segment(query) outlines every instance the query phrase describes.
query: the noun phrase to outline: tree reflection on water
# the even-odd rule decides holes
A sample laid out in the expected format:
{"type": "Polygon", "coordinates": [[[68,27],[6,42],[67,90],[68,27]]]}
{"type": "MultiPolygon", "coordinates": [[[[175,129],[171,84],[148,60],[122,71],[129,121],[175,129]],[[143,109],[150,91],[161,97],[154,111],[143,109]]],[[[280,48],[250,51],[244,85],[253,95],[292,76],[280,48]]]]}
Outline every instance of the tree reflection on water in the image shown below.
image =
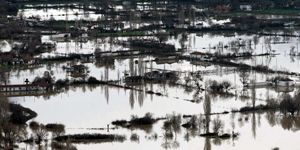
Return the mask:
{"type": "Polygon", "coordinates": [[[5,149],[13,149],[17,141],[18,142],[23,140],[26,138],[27,134],[26,126],[24,125],[17,125],[10,122],[10,112],[8,99],[4,97],[0,97],[0,139],[0,146],[5,149]]]}

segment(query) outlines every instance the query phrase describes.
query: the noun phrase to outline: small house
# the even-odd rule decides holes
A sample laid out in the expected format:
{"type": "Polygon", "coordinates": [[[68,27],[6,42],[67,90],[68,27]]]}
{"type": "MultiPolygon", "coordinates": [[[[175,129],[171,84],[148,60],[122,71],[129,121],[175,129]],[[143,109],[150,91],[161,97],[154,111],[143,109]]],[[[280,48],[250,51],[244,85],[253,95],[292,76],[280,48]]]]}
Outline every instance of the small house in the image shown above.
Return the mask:
{"type": "Polygon", "coordinates": [[[169,80],[176,79],[177,77],[177,76],[176,72],[168,71],[166,72],[152,71],[153,72],[149,72],[145,73],[145,78],[151,80],[169,80]]]}
{"type": "Polygon", "coordinates": [[[252,11],[252,5],[248,4],[241,4],[240,6],[240,10],[245,11],[252,11]]]}
{"type": "Polygon", "coordinates": [[[70,67],[65,67],[64,65],[63,69],[65,69],[68,74],[69,72],[71,76],[75,78],[80,77],[84,77],[88,75],[89,71],[88,72],[88,67],[87,67],[83,65],[74,65],[70,67]]]}

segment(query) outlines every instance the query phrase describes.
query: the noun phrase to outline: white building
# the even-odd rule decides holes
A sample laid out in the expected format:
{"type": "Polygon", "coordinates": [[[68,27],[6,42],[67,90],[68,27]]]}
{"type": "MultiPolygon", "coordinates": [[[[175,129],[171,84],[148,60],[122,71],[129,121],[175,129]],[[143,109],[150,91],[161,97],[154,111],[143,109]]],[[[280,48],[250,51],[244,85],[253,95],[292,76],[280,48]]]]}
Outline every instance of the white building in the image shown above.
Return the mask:
{"type": "Polygon", "coordinates": [[[252,5],[248,4],[243,4],[241,5],[240,6],[240,10],[245,11],[252,11],[252,5]]]}

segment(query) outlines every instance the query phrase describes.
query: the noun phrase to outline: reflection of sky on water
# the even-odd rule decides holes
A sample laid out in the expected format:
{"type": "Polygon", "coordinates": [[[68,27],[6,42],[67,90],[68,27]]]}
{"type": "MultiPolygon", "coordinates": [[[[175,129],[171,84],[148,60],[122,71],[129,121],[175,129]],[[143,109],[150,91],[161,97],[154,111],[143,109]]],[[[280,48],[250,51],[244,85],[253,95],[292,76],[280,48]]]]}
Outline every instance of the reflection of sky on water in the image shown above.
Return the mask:
{"type": "Polygon", "coordinates": [[[7,40],[4,40],[0,41],[0,52],[7,52],[11,51],[12,48],[10,44],[7,40]]]}
{"type": "MultiPolygon", "coordinates": [[[[191,137],[189,141],[187,141],[183,138],[186,132],[183,128],[181,132],[177,138],[177,140],[180,144],[178,149],[189,150],[200,149],[204,149],[204,147],[211,146],[211,150],[215,149],[226,150],[230,149],[235,150],[246,149],[244,150],[257,149],[271,149],[276,147],[280,147],[280,149],[294,149],[298,145],[296,140],[300,133],[288,130],[284,130],[281,123],[277,122],[274,127],[268,123],[267,116],[266,114],[258,115],[248,114],[250,115],[236,115],[233,120],[235,122],[235,131],[241,134],[238,139],[232,141],[232,139],[222,140],[221,143],[217,144],[215,139],[211,138],[208,140],[202,137],[197,136],[195,137],[191,137]],[[245,118],[247,117],[250,119],[247,121],[238,121],[239,118],[245,118]]],[[[122,143],[107,143],[101,144],[81,145],[77,145],[77,148],[82,149],[96,149],[100,148],[107,149],[117,149],[115,150],[123,149],[125,146],[131,149],[162,149],[161,144],[165,141],[161,136],[156,140],[148,140],[144,138],[145,133],[141,131],[132,131],[140,135],[140,143],[129,142],[129,141],[122,143]]],[[[225,120],[225,128],[230,130],[231,128],[230,122],[232,117],[229,115],[225,115],[221,117],[224,122],[225,120]]],[[[153,130],[161,132],[161,129],[155,126],[153,130]]],[[[160,122],[157,126],[161,126],[160,122]]],[[[119,133],[123,133],[123,131],[119,131],[119,133]]]]}
{"type": "MultiPolygon", "coordinates": [[[[50,98],[36,97],[9,98],[13,101],[19,103],[36,111],[39,115],[35,120],[45,123],[62,123],[66,125],[68,133],[95,132],[105,133],[105,131],[98,131],[82,129],[77,128],[95,128],[106,127],[107,124],[116,119],[130,119],[130,116],[134,114],[141,116],[147,112],[151,112],[157,117],[162,117],[173,112],[184,114],[203,114],[204,93],[200,93],[198,97],[203,98],[198,103],[194,103],[184,100],[192,100],[196,90],[189,92],[181,87],[172,87],[168,85],[158,84],[148,84],[142,87],[145,90],[151,90],[167,95],[161,97],[133,91],[102,86],[94,88],[84,87],[71,88],[69,91],[50,96],[50,98]]],[[[299,133],[295,127],[291,130],[283,129],[282,124],[284,124],[279,113],[276,113],[277,119],[274,125],[270,125],[270,120],[266,118],[267,113],[259,114],[252,114],[244,115],[237,113],[233,119],[235,131],[240,133],[240,137],[235,141],[228,140],[222,141],[222,145],[215,145],[211,138],[211,149],[249,149],[251,143],[251,149],[270,149],[276,147],[280,147],[280,149],[292,149],[296,147],[298,143],[297,138],[299,133]],[[248,121],[244,120],[248,117],[248,121]],[[240,118],[243,118],[241,123],[240,118]]],[[[153,62],[152,67],[156,69],[176,70],[181,72],[203,70],[216,70],[211,74],[204,75],[204,81],[213,80],[229,80],[237,90],[231,90],[232,93],[242,96],[242,89],[240,72],[236,71],[226,73],[226,69],[233,69],[224,67],[193,65],[186,61],[181,61],[171,64],[157,64],[153,62]]],[[[103,80],[106,72],[108,72],[108,79],[115,80],[123,76],[125,71],[130,71],[130,64],[138,60],[143,60],[143,68],[150,68],[151,63],[145,61],[156,59],[150,56],[138,58],[114,60],[114,63],[109,66],[101,64],[97,66],[93,63],[84,63],[89,67],[90,75],[103,80]]],[[[134,143],[127,141],[123,143],[112,143],[81,145],[76,146],[80,149],[124,149],[124,147],[131,149],[139,149],[148,147],[152,149],[162,149],[161,145],[164,140],[161,136],[157,141],[153,141],[145,139],[146,133],[139,130],[135,131],[131,131],[124,129],[119,129],[111,132],[114,133],[127,134],[127,140],[132,132],[139,134],[141,139],[139,144],[134,143]]],[[[298,72],[299,64],[299,58],[292,62],[288,53],[291,46],[297,46],[298,38],[291,38],[288,40],[280,38],[279,41],[287,41],[287,43],[279,44],[271,44],[272,50],[276,50],[277,56],[272,58],[269,62],[269,67],[274,69],[287,70],[298,72]]],[[[57,41],[57,50],[54,52],[65,53],[77,52],[84,53],[91,53],[97,47],[107,51],[110,50],[120,50],[124,47],[117,45],[111,45],[108,38],[92,40],[82,43],[75,40],[68,42],[63,42],[57,41]]],[[[217,45],[221,42],[225,45],[232,41],[249,39],[253,39],[253,36],[237,35],[234,37],[228,37],[205,34],[202,36],[194,34],[189,34],[186,43],[190,51],[208,51],[208,47],[213,47],[217,45]]],[[[66,72],[61,68],[69,63],[54,63],[50,65],[41,65],[40,68],[28,70],[10,71],[10,84],[16,84],[21,83],[27,78],[32,81],[35,76],[42,76],[44,71],[51,70],[57,79],[62,79],[66,77],[66,72]]],[[[212,112],[221,112],[252,105],[253,101],[249,99],[244,100],[234,97],[211,96],[211,102],[212,112]]],[[[188,142],[183,139],[186,130],[182,129],[182,132],[178,136],[178,140],[181,146],[177,149],[202,149],[207,141],[203,138],[197,136],[188,142]]],[[[259,88],[255,90],[256,99],[255,105],[264,104],[267,97],[277,99],[283,93],[278,93],[273,89],[259,88]]],[[[232,114],[219,116],[225,123],[224,132],[231,133],[232,129],[232,114]]],[[[249,60],[237,60],[237,62],[247,63],[252,65],[257,64],[267,64],[267,57],[256,57],[249,60]]],[[[252,45],[254,53],[262,53],[266,49],[265,37],[261,37],[256,46],[252,45]]],[[[271,76],[254,72],[250,74],[250,79],[255,79],[259,82],[264,81],[271,76]]],[[[153,126],[152,132],[162,136],[162,121],[153,126]]],[[[168,43],[173,43],[180,49],[180,35],[179,38],[172,37],[168,39],[168,43]]],[[[134,64],[132,72],[139,72],[138,64],[134,64]]],[[[44,36],[42,41],[48,41],[52,38],[48,36],[44,36]]],[[[246,94],[248,96],[255,94],[249,89],[246,94]]],[[[119,40],[126,40],[126,38],[119,38],[119,40]]],[[[224,52],[231,51],[225,49],[224,52]]],[[[181,74],[183,78],[186,74],[181,74]]],[[[210,51],[215,52],[212,48],[210,51]]]]}
{"type": "Polygon", "coordinates": [[[103,17],[103,15],[99,14],[95,14],[95,12],[89,11],[84,11],[81,9],[61,9],[49,8],[47,9],[26,9],[20,10],[18,15],[20,16],[21,14],[25,17],[27,18],[30,17],[37,17],[41,19],[42,20],[47,20],[51,19],[60,20],[91,20],[95,21],[99,18],[103,17]]]}
{"type": "MultiPolygon", "coordinates": [[[[157,117],[163,117],[174,112],[182,114],[204,114],[204,104],[207,100],[204,92],[195,96],[195,89],[190,91],[178,86],[172,86],[161,84],[146,84],[141,87],[137,87],[146,91],[151,90],[161,93],[165,96],[157,96],[139,92],[103,86],[93,87],[72,87],[66,92],[58,93],[47,98],[39,97],[10,98],[10,100],[32,109],[37,112],[38,116],[35,120],[44,123],[62,123],[66,125],[68,133],[106,133],[105,131],[89,130],[85,128],[99,128],[104,127],[112,121],[118,119],[130,119],[131,114],[141,116],[148,112],[152,112],[157,117]],[[196,96],[200,99],[198,103],[193,103],[186,100],[193,100],[196,96]]],[[[240,133],[239,138],[233,141],[231,139],[222,141],[218,145],[215,139],[207,139],[197,136],[192,138],[187,142],[184,137],[187,130],[182,129],[177,138],[180,145],[177,149],[207,149],[235,150],[248,149],[271,149],[275,147],[282,149],[294,149],[298,147],[299,129],[299,119],[284,118],[280,113],[267,112],[267,113],[232,114],[220,115],[221,120],[225,123],[224,132],[229,134],[233,131],[240,133]]],[[[219,45],[229,46],[229,48],[222,49],[224,53],[252,51],[256,54],[265,53],[268,49],[275,50],[276,57],[256,57],[246,60],[236,60],[234,61],[254,65],[266,65],[273,69],[299,72],[299,58],[291,58],[288,54],[293,45],[298,50],[299,38],[277,37],[232,34],[220,35],[198,33],[188,35],[186,40],[182,35],[169,37],[166,42],[175,45],[178,50],[183,46],[187,48],[187,52],[198,51],[214,53],[221,49],[213,49],[219,45]],[[240,48],[230,48],[231,43],[247,44],[251,40],[251,46],[244,46],[240,48]],[[267,42],[280,44],[269,44],[267,42]]],[[[283,92],[278,93],[273,89],[259,88],[252,90],[242,91],[240,72],[235,70],[226,74],[226,69],[232,69],[227,67],[194,65],[186,61],[179,61],[171,64],[152,64],[153,69],[162,69],[183,72],[202,70],[212,71],[213,73],[204,75],[204,81],[215,80],[229,80],[236,89],[230,91],[234,94],[240,96],[256,96],[255,102],[251,98],[245,99],[236,96],[228,97],[211,95],[211,112],[219,112],[228,111],[246,106],[265,104],[267,98],[273,98],[278,99],[283,92]]],[[[148,134],[141,130],[135,130],[119,129],[110,131],[110,133],[123,134],[127,135],[127,141],[121,143],[81,144],[76,145],[78,149],[113,149],[117,150],[122,149],[163,149],[162,145],[165,141],[162,136],[163,121],[159,121],[148,134]],[[137,133],[140,137],[139,143],[129,141],[131,133],[137,133]],[[159,134],[157,140],[149,140],[144,137],[155,133],[159,134]]],[[[128,37],[120,38],[76,39],[72,39],[68,42],[48,36],[41,37],[44,42],[53,41],[57,44],[56,50],[43,56],[59,53],[93,53],[96,48],[106,51],[123,50],[127,48],[115,43],[119,40],[127,41],[128,37]]],[[[107,79],[116,80],[122,77],[127,70],[137,75],[141,69],[135,61],[142,62],[143,68],[150,68],[151,64],[145,61],[156,59],[148,56],[138,58],[116,59],[110,65],[90,63],[84,63],[90,70],[89,75],[101,79],[107,79]],[[133,68],[129,69],[133,62],[133,68]]],[[[53,18],[57,20],[92,20],[103,19],[103,15],[79,9],[25,9],[21,12],[25,17],[38,16],[43,20],[47,20],[53,18]]],[[[9,73],[9,84],[16,84],[23,83],[26,78],[32,80],[37,76],[42,76],[45,71],[51,71],[54,75],[56,80],[67,77],[62,67],[71,64],[67,63],[52,63],[28,70],[14,70],[9,73]]],[[[249,78],[258,82],[264,82],[270,75],[251,72],[249,78]]],[[[11,42],[0,41],[1,51],[11,51],[11,42]]],[[[257,16],[261,18],[277,18],[285,16],[257,16]]],[[[184,84],[183,77],[187,75],[182,73],[180,83],[184,84]]],[[[141,5],[137,8],[142,10],[141,5]]],[[[121,10],[122,6],[116,8],[121,10]]],[[[213,115],[211,120],[217,116],[213,115]]],[[[289,94],[294,95],[294,91],[289,94]]]]}
{"type": "MultiPolygon", "coordinates": [[[[129,119],[130,115],[135,114],[141,115],[149,111],[153,112],[157,116],[163,116],[175,112],[185,114],[197,114],[202,113],[203,103],[195,104],[177,100],[175,101],[170,98],[156,97],[155,95],[151,101],[150,97],[146,98],[142,107],[137,106],[132,109],[129,104],[128,98],[131,92],[125,93],[123,89],[110,89],[110,101],[107,102],[101,88],[97,88],[92,91],[87,90],[83,96],[81,89],[64,94],[60,94],[45,101],[38,98],[22,98],[17,101],[23,105],[32,108],[40,114],[35,120],[46,123],[51,122],[64,123],[67,127],[67,133],[83,133],[87,132],[96,133],[107,133],[106,131],[90,130],[83,128],[97,128],[104,127],[114,119],[129,119]]],[[[278,118],[274,120],[274,124],[270,124],[273,119],[267,119],[267,114],[242,114],[238,114],[220,115],[221,119],[225,124],[224,129],[224,133],[231,133],[233,126],[235,131],[240,134],[239,138],[232,142],[231,139],[222,141],[221,145],[215,145],[212,138],[211,141],[212,149],[248,149],[251,142],[251,148],[268,149],[278,146],[282,149],[291,149],[297,146],[297,139],[298,133],[291,130],[283,129],[290,125],[283,122],[282,117],[279,113],[273,114],[278,118]]],[[[131,131],[124,129],[111,130],[110,133],[122,134],[127,135],[128,142],[120,143],[106,143],[100,144],[76,145],[80,149],[97,149],[101,148],[120,149],[125,146],[134,149],[139,149],[143,146],[147,145],[151,148],[162,149],[161,144],[164,140],[162,136],[162,121],[159,121],[148,134],[140,130],[131,131]],[[130,133],[137,133],[140,137],[140,144],[129,142],[130,133]],[[155,141],[146,139],[145,136],[150,136],[155,133],[160,137],[155,141]]],[[[176,140],[180,143],[180,149],[196,149],[203,148],[206,139],[198,136],[191,137],[189,142],[184,140],[185,129],[182,128],[176,140]]],[[[216,101],[212,100],[212,107],[215,109],[220,100],[216,101]]],[[[225,100],[228,102],[224,105],[236,105],[233,100],[225,100]]],[[[212,119],[217,116],[211,116],[212,119]]],[[[149,149],[147,147],[143,149],[149,149]]]]}

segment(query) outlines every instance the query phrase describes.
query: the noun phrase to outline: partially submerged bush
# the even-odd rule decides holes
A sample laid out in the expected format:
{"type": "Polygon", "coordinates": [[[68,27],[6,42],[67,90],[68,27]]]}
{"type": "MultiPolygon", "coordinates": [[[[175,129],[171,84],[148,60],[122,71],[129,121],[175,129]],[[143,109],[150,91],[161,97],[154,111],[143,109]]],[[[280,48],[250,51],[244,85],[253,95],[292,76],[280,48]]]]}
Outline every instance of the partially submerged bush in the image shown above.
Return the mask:
{"type": "Polygon", "coordinates": [[[192,116],[188,122],[182,125],[184,128],[189,128],[196,129],[200,126],[199,125],[198,117],[194,115],[195,116],[192,116]]]}
{"type": "Polygon", "coordinates": [[[67,143],[67,144],[56,142],[52,142],[51,144],[51,148],[55,150],[77,150],[77,148],[76,147],[72,145],[67,143]]]}
{"type": "Polygon", "coordinates": [[[55,80],[54,82],[54,77],[52,76],[50,72],[46,71],[45,71],[43,76],[41,77],[35,77],[35,78],[32,82],[32,84],[44,84],[45,83],[50,84],[54,84],[55,80]]]}
{"type": "Polygon", "coordinates": [[[112,124],[118,126],[124,126],[128,124],[129,122],[125,120],[115,120],[117,121],[113,121],[112,124]]]}
{"type": "Polygon", "coordinates": [[[37,144],[39,145],[40,144],[47,139],[48,135],[48,133],[45,126],[42,124],[36,123],[38,124],[34,123],[32,123],[36,125],[31,125],[36,127],[32,128],[31,129],[33,133],[33,141],[37,144]]]}
{"type": "Polygon", "coordinates": [[[35,118],[37,115],[37,113],[28,108],[26,108],[20,105],[16,104],[9,104],[10,112],[11,110],[10,122],[11,122],[15,124],[24,124],[29,120],[35,118]]]}
{"type": "Polygon", "coordinates": [[[212,123],[213,125],[213,129],[214,133],[219,133],[221,129],[222,130],[224,126],[224,125],[220,119],[218,118],[220,117],[216,118],[215,118],[212,123]]]}
{"type": "Polygon", "coordinates": [[[218,133],[203,133],[205,134],[200,134],[200,136],[205,137],[218,137],[218,133]]]}
{"type": "Polygon", "coordinates": [[[62,124],[47,124],[46,127],[47,130],[50,131],[63,130],[65,130],[65,126],[62,124]]]}
{"type": "Polygon", "coordinates": [[[279,108],[279,103],[274,99],[268,99],[267,102],[267,106],[271,107],[269,108],[274,108],[275,109],[279,108]]]}
{"type": "Polygon", "coordinates": [[[282,96],[282,100],[279,104],[276,100],[273,99],[267,100],[267,104],[265,105],[261,104],[254,107],[253,106],[249,106],[243,107],[238,110],[234,110],[231,112],[249,112],[258,111],[275,110],[279,110],[279,108],[281,112],[285,114],[289,113],[292,115],[294,115],[295,112],[299,112],[300,110],[300,106],[298,94],[296,94],[294,98],[287,94],[285,94],[282,96]]]}
{"type": "Polygon", "coordinates": [[[94,77],[89,77],[87,81],[89,85],[90,84],[97,84],[102,83],[94,77]]]}
{"type": "Polygon", "coordinates": [[[37,130],[40,126],[38,122],[34,121],[33,121],[29,123],[29,126],[31,130],[37,130]]]}
{"type": "Polygon", "coordinates": [[[168,137],[168,136],[171,137],[173,136],[173,132],[174,132],[176,137],[178,132],[179,133],[181,129],[182,116],[179,114],[172,113],[174,114],[170,115],[167,115],[166,120],[164,123],[163,129],[165,130],[165,136],[168,137]]]}
{"type": "Polygon", "coordinates": [[[154,124],[157,120],[158,119],[155,119],[151,113],[147,113],[142,117],[138,117],[134,115],[131,116],[131,120],[130,121],[122,120],[117,120],[112,122],[113,125],[125,127],[135,126],[146,125],[150,125],[154,124]]]}
{"type": "Polygon", "coordinates": [[[139,142],[139,136],[135,133],[133,133],[130,138],[131,141],[135,142],[139,142]]]}
{"type": "Polygon", "coordinates": [[[296,101],[289,95],[284,95],[283,98],[282,102],[280,103],[280,107],[281,113],[282,111],[285,115],[287,113],[291,113],[293,116],[295,112],[298,111],[299,111],[299,107],[297,107],[296,101]]]}
{"type": "Polygon", "coordinates": [[[211,92],[223,93],[227,93],[231,86],[231,83],[228,81],[223,81],[220,83],[219,83],[215,80],[211,81],[209,81],[209,85],[208,86],[209,90],[213,91],[211,92]]]}
{"type": "Polygon", "coordinates": [[[259,105],[254,107],[250,106],[246,106],[239,109],[241,110],[235,111],[232,112],[249,112],[258,111],[269,110],[273,110],[278,109],[278,106],[274,107],[276,106],[273,106],[269,105],[271,106],[267,105],[259,105]]]}
{"type": "Polygon", "coordinates": [[[163,130],[165,131],[164,134],[164,138],[168,139],[172,139],[174,136],[172,129],[172,123],[169,121],[165,121],[163,125],[163,130]]]}
{"type": "Polygon", "coordinates": [[[217,138],[221,139],[236,138],[239,134],[238,133],[228,134],[229,133],[219,134],[214,132],[212,133],[208,133],[200,134],[201,137],[217,138]]]}
{"type": "Polygon", "coordinates": [[[56,81],[55,84],[57,87],[63,87],[68,85],[70,81],[68,80],[70,79],[66,79],[62,80],[64,79],[60,79],[56,81]]]}
{"type": "Polygon", "coordinates": [[[273,77],[267,80],[273,82],[284,81],[294,81],[288,77],[284,76],[275,76],[277,77],[273,77]]]}
{"type": "Polygon", "coordinates": [[[65,126],[62,124],[47,124],[45,127],[47,131],[51,132],[55,135],[53,136],[58,136],[64,133],[65,133],[65,126]]]}
{"type": "Polygon", "coordinates": [[[133,125],[151,125],[156,122],[156,120],[151,113],[146,113],[144,117],[139,118],[135,116],[132,116],[131,121],[130,119],[130,124],[133,125]]]}
{"type": "Polygon", "coordinates": [[[126,137],[122,135],[108,134],[75,134],[73,135],[69,135],[59,136],[53,139],[56,141],[61,142],[81,143],[93,143],[110,142],[122,142],[126,140],[126,137]]]}

